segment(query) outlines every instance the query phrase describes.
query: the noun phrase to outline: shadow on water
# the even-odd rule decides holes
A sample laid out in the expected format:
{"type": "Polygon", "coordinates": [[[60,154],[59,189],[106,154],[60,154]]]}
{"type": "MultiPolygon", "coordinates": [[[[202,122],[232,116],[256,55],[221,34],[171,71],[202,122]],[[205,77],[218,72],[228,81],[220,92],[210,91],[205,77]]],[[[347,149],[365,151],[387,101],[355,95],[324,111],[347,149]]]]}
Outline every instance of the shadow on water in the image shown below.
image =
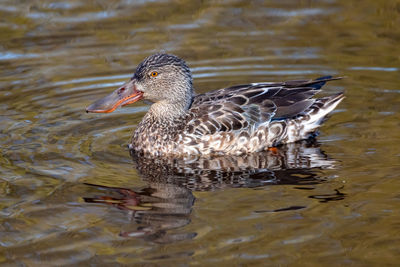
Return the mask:
{"type": "MultiPolygon", "coordinates": [[[[190,215],[196,199],[192,192],[221,190],[225,188],[258,188],[275,185],[291,185],[300,190],[313,190],[310,186],[322,183],[327,180],[318,176],[318,169],[334,168],[335,161],[329,158],[320,148],[314,138],[306,141],[289,144],[263,152],[251,154],[239,157],[235,156],[208,158],[199,158],[181,159],[163,158],[151,159],[131,153],[134,165],[143,181],[147,182],[147,187],[136,191],[129,188],[112,187],[86,183],[86,185],[95,187],[99,190],[99,195],[83,198],[86,203],[99,203],[113,206],[128,213],[130,218],[128,228],[120,231],[120,237],[141,237],[149,241],[160,243],[169,243],[194,238],[197,234],[192,232],[175,234],[168,233],[168,230],[181,228],[191,223],[190,215]]],[[[324,202],[344,199],[345,195],[337,189],[333,195],[309,195],[309,197],[324,202]]],[[[303,209],[307,206],[292,205],[287,207],[273,210],[256,210],[255,213],[276,212],[303,209]]]]}

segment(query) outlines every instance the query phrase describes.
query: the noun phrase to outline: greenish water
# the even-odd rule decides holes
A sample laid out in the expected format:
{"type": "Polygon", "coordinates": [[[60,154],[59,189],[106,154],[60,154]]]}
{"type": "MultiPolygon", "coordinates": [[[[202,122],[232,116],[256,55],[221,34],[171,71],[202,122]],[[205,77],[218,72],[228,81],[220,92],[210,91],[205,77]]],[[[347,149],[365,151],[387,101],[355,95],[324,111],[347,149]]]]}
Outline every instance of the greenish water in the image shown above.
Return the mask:
{"type": "Polygon", "coordinates": [[[160,265],[275,265],[342,266],[397,265],[400,259],[400,115],[400,3],[396,1],[234,1],[44,1],[24,1],[5,0],[0,3],[0,262],[5,265],[35,266],[40,265],[130,265],[139,264],[160,265]],[[133,130],[148,108],[142,103],[129,106],[110,114],[85,114],[85,107],[126,81],[143,58],[158,51],[173,53],[185,59],[193,71],[196,91],[201,92],[247,82],[276,81],[333,75],[347,78],[327,84],[321,95],[345,91],[346,97],[323,127],[316,141],[295,144],[273,151],[237,158],[195,159],[190,162],[156,162],[131,157],[126,147],[133,130]]]}

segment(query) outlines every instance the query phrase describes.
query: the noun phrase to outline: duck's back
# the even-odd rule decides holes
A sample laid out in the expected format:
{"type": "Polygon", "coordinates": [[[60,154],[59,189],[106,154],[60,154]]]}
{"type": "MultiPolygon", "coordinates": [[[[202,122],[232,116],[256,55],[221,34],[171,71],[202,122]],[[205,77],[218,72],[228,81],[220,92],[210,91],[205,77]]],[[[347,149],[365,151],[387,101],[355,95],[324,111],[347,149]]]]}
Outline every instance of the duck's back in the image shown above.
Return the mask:
{"type": "Polygon", "coordinates": [[[239,154],[265,150],[268,147],[275,146],[282,143],[288,143],[307,138],[315,132],[327,114],[333,110],[343,98],[342,93],[331,96],[317,99],[312,98],[327,81],[339,79],[328,76],[312,80],[292,81],[277,83],[257,83],[230,87],[195,96],[187,117],[184,131],[180,134],[177,144],[179,153],[190,154],[239,154]]]}

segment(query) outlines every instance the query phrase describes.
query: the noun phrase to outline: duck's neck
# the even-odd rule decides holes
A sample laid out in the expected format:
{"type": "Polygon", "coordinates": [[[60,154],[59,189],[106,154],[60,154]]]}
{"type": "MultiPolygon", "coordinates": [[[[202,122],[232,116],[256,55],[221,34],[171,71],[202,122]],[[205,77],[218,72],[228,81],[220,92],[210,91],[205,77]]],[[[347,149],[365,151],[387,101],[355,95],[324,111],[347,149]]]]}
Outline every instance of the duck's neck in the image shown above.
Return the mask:
{"type": "Polygon", "coordinates": [[[151,118],[155,121],[164,122],[173,121],[177,118],[179,118],[186,115],[187,112],[190,107],[191,103],[191,98],[190,101],[181,102],[169,103],[162,101],[152,104],[147,114],[146,114],[144,119],[147,118],[151,118]]]}
{"type": "Polygon", "coordinates": [[[132,138],[132,144],[136,150],[147,151],[159,151],[172,144],[180,132],[181,133],[185,126],[185,118],[190,107],[192,100],[190,97],[190,102],[185,102],[167,103],[159,102],[152,104],[149,110],[139,124],[132,138]]]}

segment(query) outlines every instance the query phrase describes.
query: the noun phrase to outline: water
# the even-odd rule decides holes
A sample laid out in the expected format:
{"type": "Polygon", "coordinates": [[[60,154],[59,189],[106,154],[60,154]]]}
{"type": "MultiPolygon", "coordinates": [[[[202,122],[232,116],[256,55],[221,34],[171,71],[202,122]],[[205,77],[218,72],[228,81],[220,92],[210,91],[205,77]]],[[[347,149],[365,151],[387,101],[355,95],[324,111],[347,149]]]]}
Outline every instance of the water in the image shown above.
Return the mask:
{"type": "Polygon", "coordinates": [[[5,1],[0,3],[0,202],[0,263],[7,265],[104,265],[108,264],[199,265],[241,264],[298,265],[396,265],[400,258],[400,192],[399,106],[400,100],[400,32],[399,28],[400,6],[397,1],[233,1],[47,1],[5,1]],[[193,70],[196,91],[201,92],[247,82],[276,81],[317,77],[325,75],[346,76],[344,80],[328,83],[321,95],[345,91],[346,98],[323,127],[317,140],[295,144],[273,151],[238,158],[194,159],[190,162],[157,162],[131,157],[126,147],[133,130],[148,108],[142,103],[126,107],[110,114],[85,114],[86,105],[110,92],[129,78],[135,67],[144,57],[159,51],[174,53],[184,58],[193,70]]]}

